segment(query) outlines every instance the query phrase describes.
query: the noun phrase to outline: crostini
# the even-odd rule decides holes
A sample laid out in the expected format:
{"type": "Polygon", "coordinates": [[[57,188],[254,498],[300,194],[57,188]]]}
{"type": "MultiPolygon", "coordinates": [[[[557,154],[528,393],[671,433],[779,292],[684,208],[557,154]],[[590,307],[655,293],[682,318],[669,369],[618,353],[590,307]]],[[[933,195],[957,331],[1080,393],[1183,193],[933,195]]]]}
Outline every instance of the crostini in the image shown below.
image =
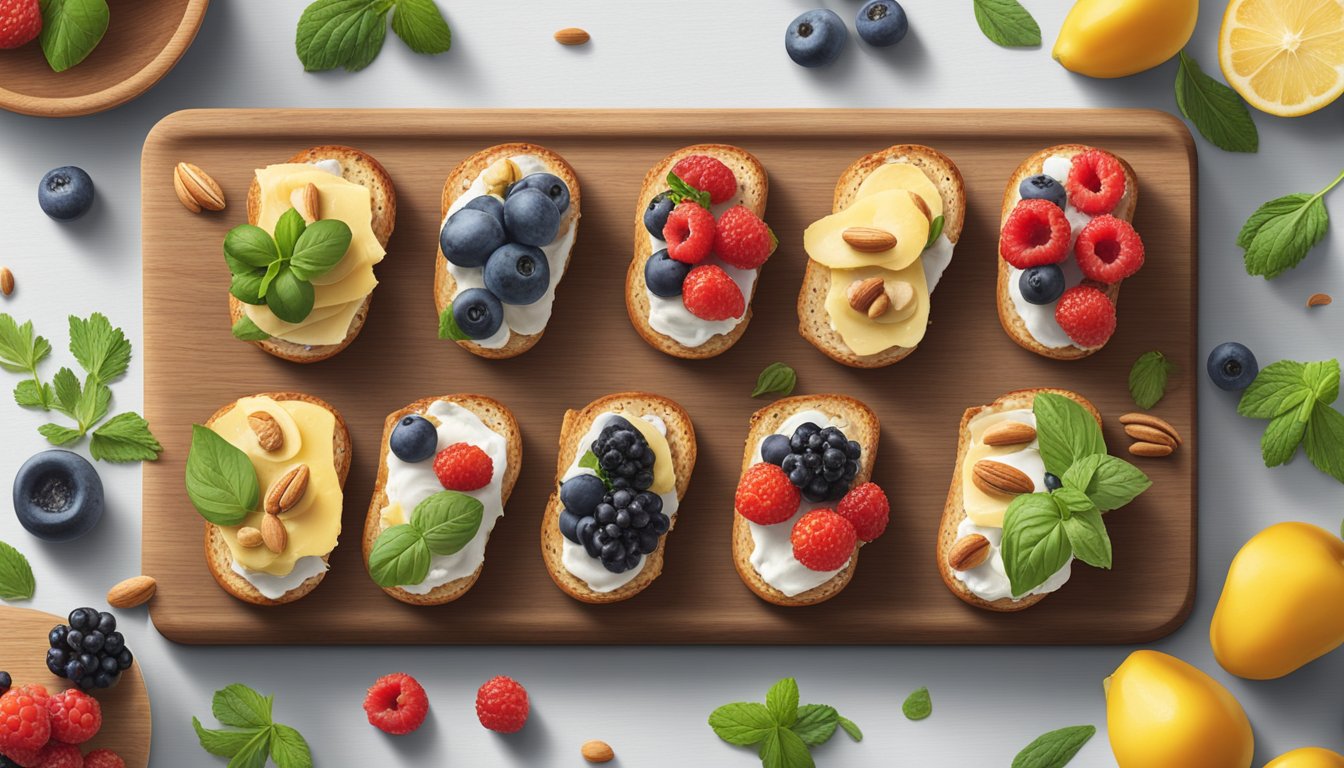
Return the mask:
{"type": "Polygon", "coordinates": [[[312,592],[326,575],[330,553],[337,545],[341,531],[343,489],[352,461],[352,444],[343,418],[330,404],[309,395],[294,393],[270,393],[241,398],[222,407],[202,425],[195,425],[186,468],[186,494],[205,522],[205,559],[212,576],[226,592],[246,602],[262,606],[290,603],[312,592]]]}
{"type": "Polygon", "coordinates": [[[988,405],[966,409],[960,422],[957,458],[937,537],[937,563],[942,579],[955,596],[976,607],[999,612],[1021,611],[1036,604],[1069,581],[1074,558],[1105,569],[1111,566],[1111,547],[1101,515],[1124,505],[1149,487],[1149,481],[1136,467],[1107,454],[1098,410],[1078,393],[1057,389],[1031,389],[1007,393],[988,405]]]}
{"type": "Polygon", "coordinates": [[[581,214],[581,192],[576,172],[560,155],[544,147],[526,143],[509,143],[486,148],[463,160],[446,179],[441,198],[442,221],[434,284],[440,338],[452,340],[479,357],[494,359],[514,358],[532,348],[541,338],[550,319],[558,285],[567,270],[581,214]]]}
{"type": "Polygon", "coordinates": [[[634,328],[645,341],[664,353],[684,359],[705,359],[724,353],[742,337],[751,318],[751,304],[761,270],[777,246],[777,239],[764,221],[768,192],[768,176],[756,157],[735,146],[706,144],[685,147],[665,157],[646,174],[636,206],[634,253],[626,278],[626,307],[634,328]]]}
{"type": "Polygon", "coordinates": [[[854,399],[833,394],[784,398],[756,412],[751,418],[734,505],[732,556],[737,572],[748,588],[763,600],[780,606],[806,606],[821,603],[840,593],[854,577],[860,547],[882,535],[890,516],[886,494],[869,480],[875,463],[880,423],[871,409],[854,399]]]}
{"type": "Polygon", "coordinates": [[[391,177],[378,161],[366,153],[350,147],[330,145],[303,150],[284,163],[257,170],[247,195],[248,224],[235,228],[224,241],[225,258],[232,277],[229,300],[233,334],[275,356],[295,363],[311,363],[331,358],[355,341],[367,318],[373,289],[378,283],[373,269],[385,256],[397,215],[397,196],[391,177]]]}
{"type": "Polygon", "coordinates": [[[389,415],[386,419],[377,476],[363,531],[363,555],[372,579],[390,596],[410,605],[441,605],[460,598],[476,583],[482,571],[487,543],[520,475],[522,452],[521,434],[513,414],[496,400],[477,395],[447,395],[421,399],[389,415]]]}
{"type": "Polygon", "coordinates": [[[697,456],[696,436],[688,414],[677,403],[655,394],[632,392],[604,396],[578,411],[567,410],[561,428],[555,490],[550,497],[541,524],[541,551],[550,577],[562,591],[581,602],[599,604],[626,600],[647,588],[662,572],[667,535],[674,526],[680,502],[687,492],[697,456]]]}
{"type": "Polygon", "coordinates": [[[1002,204],[997,284],[997,307],[1002,328],[1017,344],[1039,355],[1064,361],[1085,358],[1102,348],[1114,333],[1120,283],[1144,265],[1144,244],[1131,224],[1138,200],[1138,184],[1133,168],[1120,157],[1095,147],[1075,144],[1048,147],[1027,158],[1010,178],[1002,204]]]}
{"type": "Polygon", "coordinates": [[[950,263],[965,222],[966,202],[964,183],[957,166],[944,154],[921,145],[896,145],[858,159],[841,175],[834,192],[833,213],[810,225],[804,233],[804,246],[809,258],[798,301],[800,335],[833,360],[855,368],[876,368],[894,364],[912,353],[929,327],[930,296],[950,263]]]}

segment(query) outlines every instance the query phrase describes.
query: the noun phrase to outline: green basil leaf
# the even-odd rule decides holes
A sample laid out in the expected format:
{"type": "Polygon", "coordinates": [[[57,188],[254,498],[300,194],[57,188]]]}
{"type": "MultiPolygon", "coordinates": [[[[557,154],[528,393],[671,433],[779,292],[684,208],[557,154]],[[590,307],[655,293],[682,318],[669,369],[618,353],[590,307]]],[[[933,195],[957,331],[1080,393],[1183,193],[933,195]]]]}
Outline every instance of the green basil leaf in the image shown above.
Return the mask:
{"type": "Polygon", "coordinates": [[[270,338],[270,335],[258,327],[251,319],[244,315],[238,321],[234,323],[231,329],[232,335],[239,340],[250,341],[262,341],[270,338]]]}
{"type": "Polygon", "coordinates": [[[232,731],[226,730],[213,730],[204,728],[197,717],[192,717],[192,723],[202,749],[213,755],[232,758],[241,751],[255,738],[257,733],[257,729],[232,731]]]}
{"type": "Polygon", "coordinates": [[[442,340],[464,341],[471,339],[460,327],[457,323],[453,315],[451,302],[450,302],[440,314],[438,332],[438,338],[442,340]]]}
{"type": "MultiPolygon", "coordinates": [[[[258,268],[239,273],[233,273],[229,293],[245,304],[256,305],[265,305],[265,300],[262,290],[263,283],[268,276],[273,280],[274,276],[267,270],[258,268]]],[[[273,262],[278,272],[280,262],[273,262]]]]}
{"type": "Polygon", "coordinates": [[[274,724],[272,728],[272,738],[270,746],[270,756],[278,768],[312,768],[313,762],[309,746],[301,734],[293,728],[282,724],[274,724]]]}
{"type": "Polygon", "coordinates": [[[96,311],[87,318],[69,317],[70,351],[87,373],[102,383],[108,383],[124,375],[129,366],[132,351],[131,346],[122,329],[113,327],[107,317],[96,311]]]}
{"type": "Polygon", "coordinates": [[[1164,395],[1170,374],[1175,370],[1175,366],[1159,351],[1154,350],[1145,353],[1138,358],[1132,366],[1129,375],[1128,384],[1132,399],[1140,408],[1150,409],[1160,401],[1164,395]]]}
{"type": "Polygon", "coordinates": [[[1344,415],[1333,408],[1324,405],[1314,408],[1306,427],[1303,446],[1309,460],[1320,470],[1330,475],[1340,482],[1344,484],[1344,415]]]}
{"type": "Polygon", "coordinates": [[[82,62],[99,44],[109,26],[110,12],[106,0],[41,0],[40,5],[43,21],[39,42],[50,67],[55,72],[62,72],[82,62]]]}
{"type": "Polygon", "coordinates": [[[61,446],[69,444],[82,438],[84,434],[78,430],[53,423],[49,423],[39,426],[38,431],[52,445],[61,446]]]}
{"type": "Polygon", "coordinates": [[[935,243],[941,235],[945,227],[945,220],[943,215],[939,215],[933,219],[930,225],[929,233],[926,242],[925,249],[927,249],[935,243]]]}
{"type": "Polygon", "coordinates": [[[323,71],[340,67],[351,72],[366,68],[379,53],[386,37],[388,10],[395,4],[390,0],[318,0],[308,6],[300,17],[296,34],[296,52],[306,71],[323,71]]]}
{"type": "Polygon", "coordinates": [[[932,704],[930,694],[927,687],[922,687],[912,692],[905,700],[902,705],[902,712],[908,720],[915,721],[926,719],[932,714],[932,704]]]}
{"type": "Polygon", "coordinates": [[[755,702],[739,702],[724,705],[717,708],[709,715],[708,723],[718,737],[728,743],[740,746],[752,746],[764,741],[768,734],[776,729],[776,724],[770,712],[765,705],[755,702]]]}
{"type": "Polygon", "coordinates": [[[245,224],[233,228],[226,236],[224,243],[224,251],[232,272],[236,272],[235,264],[243,264],[253,268],[265,268],[280,257],[275,242],[271,235],[255,225],[245,224]]]}
{"type": "Polygon", "coordinates": [[[272,717],[273,697],[264,696],[245,685],[235,683],[217,691],[212,698],[212,713],[221,724],[242,728],[259,728],[271,725],[272,717]]]}
{"type": "Polygon", "coordinates": [[[1312,396],[1312,391],[1305,383],[1306,364],[1285,360],[1273,363],[1260,370],[1256,378],[1241,396],[1236,412],[1242,416],[1258,419],[1270,419],[1298,408],[1304,400],[1312,396]]]}
{"type": "Polygon", "coordinates": [[[1310,204],[1314,195],[1307,193],[1298,193],[1284,196],[1268,201],[1255,210],[1243,225],[1236,240],[1236,245],[1244,250],[1249,248],[1255,237],[1268,222],[1278,217],[1296,212],[1310,204]]]}
{"type": "Polygon", "coordinates": [[[289,266],[300,279],[309,281],[330,271],[343,259],[351,244],[352,234],[348,225],[343,221],[333,219],[316,221],[300,235],[294,247],[289,266]]]}
{"type": "Polygon", "coordinates": [[[266,268],[261,277],[257,289],[257,295],[264,302],[271,285],[278,276],[282,269],[285,269],[285,264],[281,259],[273,262],[266,268]]]}
{"type": "Polygon", "coordinates": [[[1039,46],[1041,42],[1041,32],[1038,24],[1028,11],[1016,0],[974,0],[974,14],[978,25],[985,36],[995,44],[1005,47],[1026,47],[1039,46]]]}
{"type": "Polygon", "coordinates": [[[1060,477],[1065,488],[1075,489],[1085,495],[1098,510],[1105,512],[1123,507],[1151,487],[1151,481],[1141,470],[1123,459],[1105,454],[1096,454],[1081,458],[1060,477]]]}
{"type": "Polygon", "coordinates": [[[478,533],[483,517],[483,504],[477,499],[460,492],[446,490],[434,494],[417,505],[412,514],[410,524],[420,532],[430,552],[442,556],[454,554],[467,545],[478,533]]]}
{"type": "Polygon", "coordinates": [[[295,208],[291,207],[279,217],[275,228],[274,239],[279,256],[283,260],[291,259],[296,245],[306,229],[306,224],[302,216],[295,208]]]}
{"type": "Polygon", "coordinates": [[[35,579],[30,565],[25,556],[13,547],[0,541],[0,599],[11,601],[32,599],[35,589],[35,579]]]}
{"type": "Polygon", "coordinates": [[[1041,585],[1068,562],[1072,550],[1062,526],[1062,516],[1059,508],[1048,494],[1037,493],[1020,495],[1011,502],[1005,514],[1002,543],[1004,565],[1014,596],[1021,597],[1041,585]]]}
{"type": "Polygon", "coordinates": [[[430,565],[431,553],[423,535],[413,525],[403,524],[391,527],[379,534],[371,551],[368,565],[371,577],[380,586],[387,588],[419,584],[427,577],[430,565]]]}
{"type": "Polygon", "coordinates": [[[186,488],[189,499],[200,515],[210,522],[224,526],[238,525],[257,506],[260,493],[256,471],[246,454],[207,427],[193,424],[193,434],[186,465],[186,488]]]}
{"type": "MultiPolygon", "coordinates": [[[[1072,511],[1071,516],[1063,521],[1063,528],[1073,551],[1074,556],[1092,566],[1109,570],[1112,565],[1112,546],[1100,511],[1089,504],[1086,508],[1082,508],[1072,511]]],[[[1057,491],[1055,496],[1070,489],[1065,488],[1057,491]]]]}
{"type": "Polygon", "coordinates": [[[451,46],[451,33],[448,25],[434,0],[399,0],[393,12],[391,25],[394,32],[414,51],[421,54],[438,54],[448,51],[451,46]]]}
{"type": "Polygon", "coordinates": [[[862,732],[856,724],[842,716],[839,719],[839,725],[855,742],[861,742],[863,738],[862,732]]]}
{"type": "Polygon", "coordinates": [[[775,683],[768,691],[766,695],[766,706],[777,725],[788,728],[793,725],[797,718],[799,703],[799,690],[795,678],[784,678],[775,683]]]}
{"type": "Polygon", "coordinates": [[[792,393],[796,387],[797,379],[795,369],[781,362],[777,362],[769,365],[759,374],[757,383],[752,393],[753,398],[766,394],[780,394],[786,396],[792,393]]]}
{"type": "Polygon", "coordinates": [[[1010,768],[1062,768],[1068,763],[1096,732],[1095,726],[1088,725],[1068,727],[1047,733],[1037,738],[1021,751],[1013,760],[1010,768]]]}
{"type": "Polygon", "coordinates": [[[1033,410],[1035,415],[1039,449],[1047,472],[1061,477],[1074,462],[1084,456],[1107,453],[1100,426],[1090,411],[1071,398],[1053,393],[1042,393],[1035,396],[1033,410]]]}
{"type": "Polygon", "coordinates": [[[675,205],[688,200],[707,209],[711,209],[711,195],[706,191],[701,191],[683,180],[673,172],[669,172],[666,179],[671,194],[670,198],[675,205]]]}
{"type": "Polygon", "coordinates": [[[1205,139],[1226,151],[1253,153],[1258,150],[1258,131],[1245,103],[1234,90],[1204,73],[1200,65],[1182,50],[1179,54],[1179,64],[1175,86],[1176,102],[1181,113],[1192,122],[1205,139]]]}
{"type": "Polygon", "coordinates": [[[809,746],[818,746],[825,743],[833,736],[840,719],[837,711],[832,707],[826,705],[808,704],[797,708],[795,720],[789,728],[795,733],[809,746]]]}
{"type": "Polygon", "coordinates": [[[794,732],[785,728],[775,727],[760,746],[759,754],[764,768],[816,768],[806,743],[794,732]]]}
{"type": "Polygon", "coordinates": [[[266,291],[266,302],[268,307],[280,320],[291,323],[298,323],[305,319],[312,311],[315,299],[315,292],[312,284],[299,278],[292,270],[286,267],[281,267],[274,280],[266,291]]]}
{"type": "Polygon", "coordinates": [[[1290,195],[1297,206],[1282,197],[1275,208],[1282,212],[1264,221],[1245,250],[1244,261],[1247,274],[1271,279],[1296,266],[1305,259],[1309,251],[1323,240],[1329,228],[1329,213],[1320,195],[1303,198],[1290,195]]]}
{"type": "Polygon", "coordinates": [[[95,460],[114,462],[155,461],[163,448],[149,429],[148,422],[135,412],[126,412],[116,416],[104,423],[91,434],[90,452],[95,460]]]}

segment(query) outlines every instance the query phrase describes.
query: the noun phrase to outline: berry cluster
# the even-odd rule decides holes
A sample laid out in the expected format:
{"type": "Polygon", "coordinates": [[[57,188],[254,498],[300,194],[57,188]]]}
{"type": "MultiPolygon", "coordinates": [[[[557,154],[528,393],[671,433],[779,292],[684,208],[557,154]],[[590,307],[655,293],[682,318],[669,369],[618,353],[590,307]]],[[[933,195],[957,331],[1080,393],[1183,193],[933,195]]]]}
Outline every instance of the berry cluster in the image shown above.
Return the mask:
{"type": "Polygon", "coordinates": [[[94,750],[85,756],[79,747],[96,736],[102,725],[102,714],[99,702],[83,691],[72,688],[52,695],[41,685],[30,684],[22,687],[6,689],[0,697],[0,766],[26,768],[124,768],[124,762],[114,752],[104,749],[94,750]]]}
{"type": "Polygon", "coordinates": [[[132,665],[133,657],[122,634],[116,630],[116,618],[111,614],[86,607],[76,609],[69,614],[68,623],[55,626],[49,633],[49,648],[46,658],[47,667],[55,676],[67,679],[83,690],[112,688],[118,683],[121,673],[132,665]]]}
{"type": "Polygon", "coordinates": [[[779,466],[792,484],[800,489],[803,497],[810,502],[837,501],[845,494],[857,473],[861,447],[856,441],[848,440],[843,431],[834,426],[822,428],[810,421],[797,427],[792,436],[771,435],[762,442],[761,451],[763,461],[779,466]]]}

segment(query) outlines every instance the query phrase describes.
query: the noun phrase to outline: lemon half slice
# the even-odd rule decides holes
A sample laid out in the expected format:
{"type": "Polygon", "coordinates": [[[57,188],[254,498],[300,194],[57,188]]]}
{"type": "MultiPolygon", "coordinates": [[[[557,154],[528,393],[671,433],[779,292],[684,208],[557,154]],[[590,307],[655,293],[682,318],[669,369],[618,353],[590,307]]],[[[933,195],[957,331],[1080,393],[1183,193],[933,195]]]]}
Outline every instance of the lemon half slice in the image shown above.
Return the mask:
{"type": "Polygon", "coordinates": [[[1231,0],[1225,13],[1219,39],[1219,57],[1221,68],[1228,83],[1257,109],[1277,116],[1299,116],[1318,110],[1336,100],[1344,91],[1344,0],[1231,0]]]}

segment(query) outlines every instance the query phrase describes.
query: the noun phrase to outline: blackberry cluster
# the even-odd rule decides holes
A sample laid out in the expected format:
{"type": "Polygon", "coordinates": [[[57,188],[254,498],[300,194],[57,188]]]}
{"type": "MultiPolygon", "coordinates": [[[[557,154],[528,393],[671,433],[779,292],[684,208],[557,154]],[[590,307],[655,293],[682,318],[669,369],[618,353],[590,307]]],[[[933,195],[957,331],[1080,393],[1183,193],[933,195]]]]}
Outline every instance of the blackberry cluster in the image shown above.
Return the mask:
{"type": "Polygon", "coordinates": [[[762,446],[762,460],[781,466],[793,485],[799,488],[804,498],[811,502],[839,501],[849,489],[858,470],[861,447],[859,443],[848,439],[840,429],[833,427],[820,428],[816,423],[808,422],[799,426],[791,437],[772,435],[765,440],[762,446]]]}
{"type": "Polygon", "coordinates": [[[614,490],[631,489],[638,491],[647,490],[653,482],[654,453],[640,432],[623,418],[615,417],[602,430],[590,448],[597,458],[603,472],[614,490]]]}
{"type": "Polygon", "coordinates": [[[119,682],[120,674],[133,664],[133,655],[126,646],[124,636],[116,630],[116,618],[111,614],[87,607],[76,609],[69,614],[68,623],[55,626],[49,633],[49,648],[46,658],[47,667],[55,676],[67,679],[82,690],[104,689],[113,687],[119,682]]]}

